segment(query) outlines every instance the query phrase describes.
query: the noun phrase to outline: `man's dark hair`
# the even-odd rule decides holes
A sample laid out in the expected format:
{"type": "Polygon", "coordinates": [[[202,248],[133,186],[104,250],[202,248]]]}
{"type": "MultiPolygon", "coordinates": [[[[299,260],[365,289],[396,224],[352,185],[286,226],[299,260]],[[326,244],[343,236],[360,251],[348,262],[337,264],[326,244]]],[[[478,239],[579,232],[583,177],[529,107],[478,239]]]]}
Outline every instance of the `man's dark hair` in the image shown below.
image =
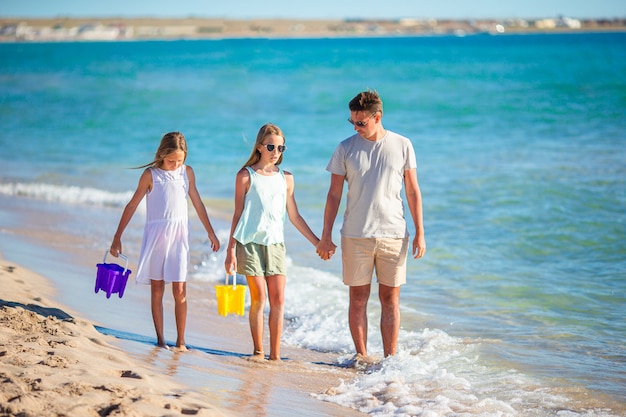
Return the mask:
{"type": "Polygon", "coordinates": [[[376,91],[369,90],[360,93],[355,96],[349,103],[349,107],[350,111],[362,111],[371,113],[375,113],[379,111],[382,113],[383,109],[382,101],[380,97],[376,91]]]}

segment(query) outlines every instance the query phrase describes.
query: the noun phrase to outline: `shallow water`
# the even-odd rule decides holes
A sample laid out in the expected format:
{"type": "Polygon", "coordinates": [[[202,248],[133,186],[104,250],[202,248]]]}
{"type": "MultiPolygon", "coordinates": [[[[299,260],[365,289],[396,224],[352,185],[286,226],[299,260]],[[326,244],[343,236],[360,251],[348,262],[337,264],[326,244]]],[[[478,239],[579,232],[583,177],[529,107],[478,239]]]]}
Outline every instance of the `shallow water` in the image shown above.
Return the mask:
{"type": "MultiPolygon", "coordinates": [[[[295,174],[298,207],[314,230],[320,232],[329,175],[324,169],[337,142],[351,134],[346,103],[359,91],[371,86],[381,93],[385,106],[384,126],[410,137],[415,146],[424,208],[428,253],[421,261],[408,261],[408,284],[402,288],[403,325],[398,356],[322,398],[375,415],[515,414],[548,416],[566,409],[578,416],[622,415],[615,406],[626,403],[625,355],[626,271],[626,181],[626,34],[578,34],[562,35],[494,36],[369,39],[270,40],[33,44],[0,44],[0,84],[3,95],[0,111],[2,125],[0,191],[7,220],[28,221],[23,227],[40,227],[77,235],[76,245],[107,249],[123,207],[134,190],[140,171],[127,169],[150,161],[163,133],[181,129],[190,143],[188,163],[195,168],[199,186],[222,241],[226,243],[235,172],[247,158],[259,125],[272,120],[284,129],[289,147],[283,166],[295,174]]],[[[288,225],[286,239],[290,258],[284,343],[316,350],[335,352],[339,361],[350,357],[353,349],[347,326],[347,290],[341,283],[340,253],[327,263],[318,259],[311,245],[288,225]]],[[[192,216],[193,271],[188,284],[199,300],[213,298],[206,288],[223,280],[223,252],[211,255],[198,221],[192,216]]],[[[124,235],[125,253],[137,258],[143,225],[139,212],[124,235]]],[[[382,354],[375,292],[370,305],[370,352],[382,354]]],[[[75,291],[90,291],[91,281],[75,291]]]]}

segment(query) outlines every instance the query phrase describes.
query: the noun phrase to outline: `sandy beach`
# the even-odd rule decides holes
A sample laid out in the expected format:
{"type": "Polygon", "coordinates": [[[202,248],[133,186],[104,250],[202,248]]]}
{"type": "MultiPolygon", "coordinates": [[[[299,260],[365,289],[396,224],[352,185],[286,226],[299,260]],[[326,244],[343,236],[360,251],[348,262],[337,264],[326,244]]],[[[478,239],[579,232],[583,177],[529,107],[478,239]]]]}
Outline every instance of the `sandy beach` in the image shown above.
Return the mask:
{"type": "Polygon", "coordinates": [[[51,416],[62,415],[81,416],[116,415],[133,416],[180,415],[227,416],[233,414],[212,405],[199,393],[190,391],[166,376],[134,359],[114,344],[114,337],[100,334],[92,324],[64,308],[57,308],[49,297],[55,291],[44,278],[16,264],[1,259],[0,264],[0,280],[2,288],[0,303],[0,345],[2,388],[0,395],[0,416],[51,416]]]}
{"type": "MultiPolygon", "coordinates": [[[[77,289],[71,295],[59,288],[58,281],[38,272],[43,264],[51,271],[68,269],[67,257],[59,256],[65,260],[65,268],[44,251],[73,246],[68,240],[56,237],[52,248],[36,246],[46,239],[46,233],[16,229],[3,229],[0,260],[0,373],[2,380],[0,399],[0,416],[160,416],[183,415],[222,416],[356,416],[362,413],[314,398],[355,376],[355,370],[336,366],[336,355],[283,346],[283,362],[250,361],[247,316],[219,317],[214,304],[207,303],[204,322],[188,324],[191,330],[205,334],[201,341],[188,339],[189,352],[162,349],[155,346],[147,305],[138,305],[132,295],[148,289],[133,287],[121,300],[115,295],[106,300],[104,293],[94,294],[95,266],[87,267],[91,260],[100,257],[99,251],[85,252],[71,266],[81,273],[93,275],[85,285],[89,290],[77,289]],[[69,296],[76,299],[81,311],[63,304],[59,299],[69,296]],[[33,259],[33,268],[24,267],[25,260],[33,259]],[[102,316],[104,324],[86,317],[102,316]],[[11,255],[23,261],[15,264],[7,253],[11,255]],[[146,315],[137,314],[138,309],[146,311],[146,315]]],[[[166,319],[173,314],[166,303],[166,319]]],[[[166,322],[166,331],[173,331],[173,324],[166,322]]]]}
{"type": "MultiPolygon", "coordinates": [[[[193,41],[63,42],[1,42],[3,90],[0,189],[0,295],[4,316],[0,338],[1,416],[221,414],[243,416],[447,416],[626,417],[626,302],[626,199],[625,131],[626,33],[571,33],[521,36],[418,36],[293,39],[233,39],[193,41]],[[325,262],[291,222],[284,222],[288,260],[282,363],[251,361],[252,345],[247,315],[218,316],[215,287],[225,282],[224,264],[233,211],[235,175],[247,158],[260,124],[277,122],[288,136],[288,151],[282,168],[294,174],[299,211],[314,232],[321,233],[330,176],[325,168],[339,142],[353,133],[346,102],[368,87],[386,96],[385,126],[409,138],[414,144],[425,206],[428,255],[407,261],[407,284],[402,287],[398,353],[365,372],[345,367],[355,352],[348,323],[349,289],[342,283],[342,253],[325,262]],[[149,286],[135,284],[146,214],[140,208],[124,232],[123,249],[133,273],[122,298],[93,292],[96,273],[142,171],[133,168],[151,161],[162,134],[182,130],[190,143],[188,161],[223,249],[213,254],[203,226],[190,204],[190,258],[187,291],[187,353],[156,348],[149,286]]],[[[382,358],[379,286],[373,285],[368,308],[368,353],[382,358]]],[[[164,296],[165,341],[175,345],[174,305],[170,287],[164,296]]],[[[343,208],[334,225],[333,239],[340,244],[343,208]]]]}

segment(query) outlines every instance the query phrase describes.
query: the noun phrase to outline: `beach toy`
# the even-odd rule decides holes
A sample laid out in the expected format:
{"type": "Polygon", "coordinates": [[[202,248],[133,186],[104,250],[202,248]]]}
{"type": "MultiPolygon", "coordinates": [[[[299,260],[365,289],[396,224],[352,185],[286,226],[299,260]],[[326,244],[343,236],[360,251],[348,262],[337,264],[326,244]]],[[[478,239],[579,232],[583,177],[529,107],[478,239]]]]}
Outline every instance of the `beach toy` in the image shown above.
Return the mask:
{"type": "Polygon", "coordinates": [[[103,263],[97,265],[97,273],[95,287],[95,293],[98,293],[100,289],[104,290],[108,299],[112,293],[118,293],[120,299],[123,296],[127,281],[131,271],[127,268],[128,264],[128,258],[122,254],[117,255],[121,258],[124,259],[126,263],[125,267],[112,263],[106,263],[106,258],[109,251],[107,250],[104,255],[103,263]]]}
{"type": "Polygon", "coordinates": [[[226,274],[225,285],[219,285],[215,286],[217,302],[218,304],[218,314],[222,316],[226,316],[230,313],[236,314],[240,316],[244,316],[245,298],[245,285],[236,285],[236,277],[233,273],[233,281],[231,286],[228,283],[229,274],[226,274]]]}

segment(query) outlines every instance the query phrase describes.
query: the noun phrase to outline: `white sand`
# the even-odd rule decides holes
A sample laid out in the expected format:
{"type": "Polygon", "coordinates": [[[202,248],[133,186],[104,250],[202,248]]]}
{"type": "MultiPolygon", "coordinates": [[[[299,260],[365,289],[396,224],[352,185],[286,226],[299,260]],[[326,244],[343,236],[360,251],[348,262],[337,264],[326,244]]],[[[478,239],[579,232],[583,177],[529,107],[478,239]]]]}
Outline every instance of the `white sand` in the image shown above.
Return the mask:
{"type": "Polygon", "coordinates": [[[224,349],[192,349],[189,353],[161,349],[140,340],[124,340],[98,332],[92,323],[54,301],[56,290],[49,280],[15,263],[0,258],[0,374],[2,387],[0,395],[0,415],[41,416],[156,416],[179,415],[220,416],[291,416],[295,415],[356,416],[362,413],[315,399],[311,394],[323,392],[354,376],[354,371],[332,366],[333,356],[289,347],[283,349],[283,355],[289,359],[279,363],[250,361],[245,353],[249,343],[246,318],[218,318],[216,311],[210,321],[211,340],[229,340],[224,349]],[[237,345],[238,350],[227,350],[237,345]]]}

